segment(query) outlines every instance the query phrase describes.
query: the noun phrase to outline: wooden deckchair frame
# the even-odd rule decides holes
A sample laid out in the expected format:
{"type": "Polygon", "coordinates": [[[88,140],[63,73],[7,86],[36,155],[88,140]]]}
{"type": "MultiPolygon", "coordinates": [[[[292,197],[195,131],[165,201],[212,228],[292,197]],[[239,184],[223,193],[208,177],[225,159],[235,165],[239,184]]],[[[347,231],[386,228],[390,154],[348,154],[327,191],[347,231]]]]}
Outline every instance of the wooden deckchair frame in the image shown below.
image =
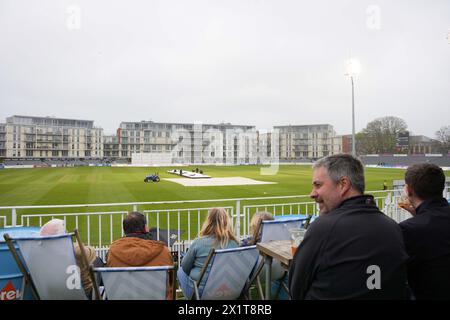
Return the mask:
{"type": "Polygon", "coordinates": [[[4,238],[9,249],[24,278],[24,283],[23,283],[21,299],[25,296],[26,290],[28,286],[31,288],[31,293],[32,291],[33,296],[36,300],[40,300],[40,298],[34,283],[31,277],[27,271],[25,266],[19,256],[15,247],[13,243],[13,239],[8,235],[10,234],[4,234],[4,238]]]}
{"type": "MultiPolygon", "coordinates": [[[[173,266],[152,266],[155,267],[169,267],[171,268],[165,271],[167,271],[166,287],[166,301],[167,299],[167,294],[172,288],[172,300],[176,300],[175,276],[175,266],[171,265],[173,266]],[[173,282],[171,284],[170,280],[171,281],[173,282]]],[[[95,269],[91,263],[90,268],[91,271],[94,275],[96,271],[97,272],[102,273],[100,272],[95,270],[95,269]]],[[[119,267],[125,269],[129,268],[131,269],[136,268],[140,268],[138,267],[119,267]]],[[[98,287],[96,288],[99,292],[99,288],[97,282],[94,284],[98,287]]],[[[104,294],[106,294],[106,291],[103,291],[104,294]]],[[[102,267],[105,268],[109,268],[107,267],[102,267]]]]}
{"type": "Polygon", "coordinates": [[[198,281],[192,280],[194,284],[194,292],[193,292],[191,297],[189,298],[192,300],[194,299],[194,295],[196,300],[200,300],[198,289],[198,287],[203,279],[204,275],[205,274],[209,264],[213,257],[215,253],[215,249],[214,248],[210,249],[210,250],[205,262],[200,272],[200,275],[198,281]]]}
{"type": "MultiPolygon", "coordinates": [[[[196,300],[200,300],[200,296],[198,290],[198,289],[210,263],[216,253],[216,249],[212,248],[211,248],[207,257],[200,272],[200,275],[198,281],[192,280],[194,284],[194,291],[191,296],[190,298],[192,301],[195,297],[196,300]]],[[[247,280],[246,284],[245,284],[241,293],[241,298],[242,296],[248,300],[249,300],[249,297],[248,292],[250,288],[251,281],[247,280]]],[[[261,291],[262,293],[262,289],[261,287],[261,291]]]]}
{"type": "MultiPolygon", "coordinates": [[[[38,292],[33,281],[31,277],[27,271],[25,266],[22,262],[13,243],[13,239],[8,234],[4,234],[4,238],[11,253],[15,261],[24,277],[24,282],[22,298],[25,294],[25,290],[29,285],[31,287],[34,298],[38,300],[40,299],[38,292]]],[[[84,250],[84,246],[82,242],[77,229],[72,232],[75,236],[81,252],[81,260],[84,265],[89,271],[89,275],[93,284],[93,288],[96,300],[100,299],[100,295],[94,273],[93,273],[84,250]]]]}
{"type": "MultiPolygon", "coordinates": [[[[259,295],[261,299],[264,299],[264,295],[263,292],[260,278],[260,274],[264,266],[264,261],[261,262],[255,271],[254,275],[250,282],[250,286],[256,281],[257,286],[259,295]]],[[[256,244],[260,236],[261,231],[263,223],[261,219],[257,225],[252,235],[252,240],[248,243],[252,245],[256,244]]],[[[287,270],[279,280],[280,282],[275,295],[275,300],[278,296],[282,288],[289,294],[289,290],[284,283],[284,281],[288,273],[287,270]]],[[[304,218],[305,222],[305,229],[307,229],[313,216],[308,214],[306,218],[304,218]]],[[[251,288],[249,286],[248,290],[251,288]]]]}
{"type": "MultiPolygon", "coordinates": [[[[74,233],[81,252],[82,262],[83,263],[85,268],[89,270],[89,276],[92,282],[93,286],[93,296],[95,293],[95,300],[100,300],[100,295],[99,288],[97,284],[97,279],[96,281],[95,275],[92,269],[92,265],[90,265],[86,255],[83,242],[82,242],[79,234],[78,229],[74,229],[73,233],[74,233]]],[[[94,296],[91,297],[94,298],[94,296]]]]}

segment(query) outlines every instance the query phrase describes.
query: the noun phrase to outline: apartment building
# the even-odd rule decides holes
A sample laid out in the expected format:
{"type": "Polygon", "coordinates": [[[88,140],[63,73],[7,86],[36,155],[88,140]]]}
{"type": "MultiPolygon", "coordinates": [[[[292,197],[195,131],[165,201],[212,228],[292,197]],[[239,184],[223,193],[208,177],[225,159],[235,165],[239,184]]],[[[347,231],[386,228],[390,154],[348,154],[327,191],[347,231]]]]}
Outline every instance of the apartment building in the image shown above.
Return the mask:
{"type": "Polygon", "coordinates": [[[6,157],[6,124],[4,123],[0,123],[0,158],[5,157],[6,157]]]}
{"type": "Polygon", "coordinates": [[[279,161],[292,161],[304,159],[315,159],[332,154],[345,152],[347,143],[343,136],[337,136],[332,126],[328,124],[275,126],[273,131],[257,131],[253,125],[234,125],[230,123],[211,124],[195,123],[173,123],[148,121],[130,122],[121,122],[115,135],[103,135],[103,129],[94,126],[94,121],[47,117],[23,116],[14,115],[6,119],[6,123],[0,123],[0,157],[4,159],[55,159],[97,159],[114,160],[123,162],[165,164],[179,163],[184,164],[246,164],[269,163],[279,161]]]}
{"type": "Polygon", "coordinates": [[[336,134],[332,126],[328,124],[318,124],[316,125],[298,125],[276,126],[273,128],[279,133],[279,154],[280,160],[288,160],[292,161],[302,159],[316,159],[333,154],[342,149],[339,142],[343,139],[336,139],[336,134]]]}
{"type": "Polygon", "coordinates": [[[9,158],[23,159],[30,158],[51,158],[55,159],[68,158],[99,158],[103,157],[103,129],[94,127],[93,121],[87,120],[80,120],[49,117],[44,117],[24,116],[14,115],[6,119],[6,123],[0,125],[0,155],[4,154],[4,157],[9,158]]]}
{"type": "Polygon", "coordinates": [[[257,163],[257,134],[254,126],[234,125],[229,123],[215,124],[189,123],[167,123],[148,121],[122,122],[117,132],[117,142],[120,158],[132,159],[134,155],[143,153],[152,155],[149,159],[165,159],[170,158],[172,163],[190,163],[194,164],[209,163],[223,163],[230,164],[257,163]]]}

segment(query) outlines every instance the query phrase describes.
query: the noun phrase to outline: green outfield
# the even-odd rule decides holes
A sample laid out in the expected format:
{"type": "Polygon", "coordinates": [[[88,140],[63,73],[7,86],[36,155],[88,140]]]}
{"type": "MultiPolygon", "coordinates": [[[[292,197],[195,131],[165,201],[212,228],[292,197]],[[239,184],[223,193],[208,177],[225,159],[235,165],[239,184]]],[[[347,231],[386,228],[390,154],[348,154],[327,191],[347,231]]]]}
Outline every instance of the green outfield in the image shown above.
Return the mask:
{"type": "MultiPolygon", "coordinates": [[[[0,170],[0,206],[22,206],[145,202],[191,200],[243,198],[306,195],[311,191],[312,166],[306,165],[281,165],[275,175],[261,175],[261,166],[198,166],[204,173],[213,177],[243,177],[261,181],[276,182],[276,184],[258,185],[188,187],[163,179],[177,177],[166,172],[174,167],[77,167],[55,168],[11,169],[0,170]],[[161,179],[160,183],[143,183],[144,176],[159,172],[161,179]]],[[[94,218],[81,217],[77,223],[81,233],[89,225],[92,234],[89,243],[107,243],[110,239],[120,237],[121,216],[94,218]],[[109,231],[112,224],[114,231],[109,231]]],[[[195,211],[189,213],[191,226],[184,220],[178,224],[178,216],[176,211],[169,214],[158,215],[151,213],[148,217],[150,226],[158,223],[164,229],[183,229],[185,236],[188,232],[194,238],[198,232],[198,225],[204,218],[206,211],[199,212],[195,211]]],[[[405,170],[368,168],[366,172],[366,191],[380,190],[385,179],[390,189],[393,180],[403,179],[405,170]]],[[[46,213],[82,213],[98,211],[110,212],[119,210],[124,211],[132,210],[132,206],[118,207],[112,205],[108,207],[89,208],[18,209],[16,215],[46,213]]],[[[139,205],[137,210],[158,210],[220,206],[233,206],[236,211],[236,201],[227,202],[162,204],[158,205],[139,205]]],[[[300,201],[293,199],[242,201],[241,205],[284,203],[300,201]]],[[[11,209],[2,209],[0,215],[11,219],[11,209]]],[[[72,218],[67,220],[68,229],[75,228],[75,223],[72,218]]],[[[37,225],[46,221],[32,221],[29,225],[37,225]]],[[[191,172],[194,167],[180,167],[191,172]]],[[[299,208],[290,213],[305,212],[299,208]]],[[[186,217],[188,211],[181,216],[186,217]]]]}
{"type": "MultiPolygon", "coordinates": [[[[185,187],[176,183],[165,181],[164,178],[172,178],[177,177],[166,172],[174,167],[147,168],[127,167],[87,167],[12,169],[0,170],[0,206],[70,204],[135,202],[214,199],[298,195],[308,194],[310,190],[312,171],[310,166],[300,165],[281,165],[276,175],[260,175],[261,166],[209,166],[199,167],[204,173],[214,177],[244,177],[262,181],[276,182],[278,184],[242,186],[227,186],[185,187]],[[143,183],[145,175],[158,172],[162,179],[160,183],[143,183]]],[[[402,179],[404,170],[398,169],[370,169],[366,169],[366,190],[378,190],[382,187],[383,179],[387,180],[389,187],[394,179],[402,179]]],[[[183,170],[191,171],[193,167],[184,167],[183,170]]]]}

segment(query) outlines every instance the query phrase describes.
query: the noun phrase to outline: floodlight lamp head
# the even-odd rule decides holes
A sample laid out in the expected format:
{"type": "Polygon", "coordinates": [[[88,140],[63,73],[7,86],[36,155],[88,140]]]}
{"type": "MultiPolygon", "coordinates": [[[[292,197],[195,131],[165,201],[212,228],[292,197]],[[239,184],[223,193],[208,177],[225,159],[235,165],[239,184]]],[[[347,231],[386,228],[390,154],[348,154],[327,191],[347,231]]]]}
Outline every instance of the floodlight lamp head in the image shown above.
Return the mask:
{"type": "Polygon", "coordinates": [[[346,71],[345,75],[350,76],[354,76],[360,73],[360,69],[361,70],[359,61],[355,59],[348,59],[346,63],[346,71]]]}

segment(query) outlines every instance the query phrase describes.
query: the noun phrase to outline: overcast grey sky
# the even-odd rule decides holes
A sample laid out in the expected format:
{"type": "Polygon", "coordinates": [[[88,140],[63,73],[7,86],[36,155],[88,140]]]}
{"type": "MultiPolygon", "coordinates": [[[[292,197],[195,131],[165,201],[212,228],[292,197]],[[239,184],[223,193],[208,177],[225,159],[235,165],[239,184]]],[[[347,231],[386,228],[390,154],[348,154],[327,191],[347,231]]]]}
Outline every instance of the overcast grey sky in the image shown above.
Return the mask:
{"type": "Polygon", "coordinates": [[[290,0],[149,0],[145,1],[105,0],[68,1],[58,0],[0,0],[0,122],[12,114],[62,117],[93,120],[108,133],[113,133],[121,121],[188,122],[250,124],[262,129],[270,129],[274,125],[330,123],[339,134],[351,133],[351,82],[345,75],[345,62],[351,55],[360,61],[361,71],[355,83],[356,130],[360,130],[375,118],[389,115],[403,118],[413,133],[432,136],[439,127],[450,124],[450,44],[447,38],[450,31],[450,1],[446,0],[373,0],[300,1],[290,0]]]}

